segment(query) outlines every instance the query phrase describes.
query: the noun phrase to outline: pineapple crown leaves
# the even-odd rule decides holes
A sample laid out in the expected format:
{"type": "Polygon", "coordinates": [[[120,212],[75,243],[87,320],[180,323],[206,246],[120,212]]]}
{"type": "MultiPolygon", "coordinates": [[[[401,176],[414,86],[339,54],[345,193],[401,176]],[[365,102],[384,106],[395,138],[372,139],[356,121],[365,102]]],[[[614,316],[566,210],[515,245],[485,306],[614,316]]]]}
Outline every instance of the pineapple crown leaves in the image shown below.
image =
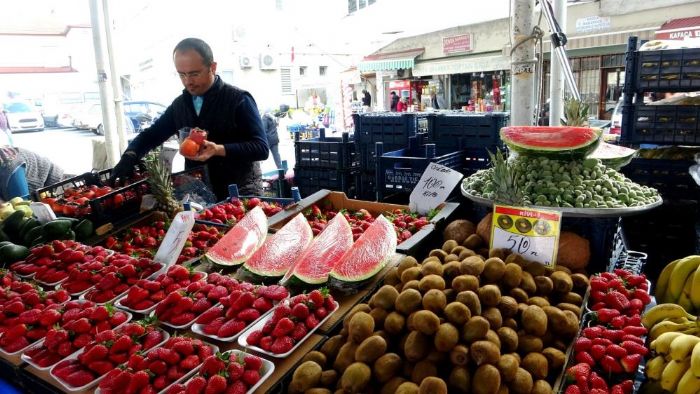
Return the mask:
{"type": "Polygon", "coordinates": [[[564,115],[566,120],[562,122],[563,125],[568,126],[585,126],[588,120],[589,106],[588,104],[580,100],[578,100],[571,98],[573,99],[567,99],[564,104],[564,115]]]}
{"type": "Polygon", "coordinates": [[[493,153],[487,150],[490,160],[492,168],[491,175],[491,181],[496,187],[495,196],[494,201],[514,205],[522,205],[522,196],[518,188],[516,181],[518,175],[513,167],[507,162],[505,154],[500,149],[493,153]]]}

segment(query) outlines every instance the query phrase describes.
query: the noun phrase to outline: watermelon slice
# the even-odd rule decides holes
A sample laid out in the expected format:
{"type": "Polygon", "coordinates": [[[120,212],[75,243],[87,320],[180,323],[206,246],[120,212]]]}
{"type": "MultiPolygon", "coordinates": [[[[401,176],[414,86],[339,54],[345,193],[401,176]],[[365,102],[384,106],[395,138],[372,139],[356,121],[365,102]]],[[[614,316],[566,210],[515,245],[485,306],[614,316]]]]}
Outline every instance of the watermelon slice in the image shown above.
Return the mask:
{"type": "Polygon", "coordinates": [[[342,293],[346,294],[355,292],[374,276],[381,271],[394,255],[397,243],[396,232],[392,224],[381,214],[372,224],[358,239],[352,247],[340,260],[334,267],[330,274],[330,287],[342,293]]]}
{"type": "Polygon", "coordinates": [[[325,283],[328,279],[329,274],[335,265],[348,250],[352,247],[353,241],[353,236],[350,226],[345,218],[343,214],[338,214],[330,221],[326,227],[314,240],[311,244],[295,262],[292,267],[280,281],[283,285],[289,283],[293,285],[316,285],[325,283]]]}
{"type": "Polygon", "coordinates": [[[281,277],[287,272],[294,262],[312,242],[313,238],[312,229],[303,214],[299,214],[286,224],[276,233],[267,239],[263,245],[244,263],[243,268],[250,273],[257,276],[263,281],[267,278],[281,277]]]}
{"type": "Polygon", "coordinates": [[[256,206],[253,210],[249,211],[244,218],[240,221],[223,236],[205,255],[208,259],[216,264],[227,266],[235,266],[241,264],[253,255],[253,254],[265,241],[268,228],[266,215],[260,206],[256,206]]]}
{"type": "Polygon", "coordinates": [[[595,150],[601,140],[602,132],[599,128],[579,127],[567,127],[512,126],[502,128],[500,132],[501,138],[510,150],[525,155],[531,155],[548,156],[555,159],[582,159],[595,150]]]}
{"type": "Polygon", "coordinates": [[[597,149],[588,157],[593,158],[597,158],[605,165],[613,169],[617,170],[630,163],[632,159],[636,156],[637,150],[621,146],[610,144],[605,142],[601,142],[597,149]]]}

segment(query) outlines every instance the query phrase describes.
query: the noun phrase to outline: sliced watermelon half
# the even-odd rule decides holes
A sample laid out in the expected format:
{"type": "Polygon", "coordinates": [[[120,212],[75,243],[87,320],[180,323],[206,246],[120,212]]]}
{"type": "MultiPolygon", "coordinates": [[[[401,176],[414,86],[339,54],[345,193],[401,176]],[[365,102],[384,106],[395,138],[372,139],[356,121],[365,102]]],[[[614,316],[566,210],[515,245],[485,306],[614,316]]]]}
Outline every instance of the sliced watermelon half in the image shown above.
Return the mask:
{"type": "Polygon", "coordinates": [[[325,229],[315,238],[311,244],[304,252],[294,263],[292,267],[282,279],[279,283],[299,286],[318,285],[327,282],[329,273],[341,258],[353,245],[353,237],[351,227],[343,215],[336,215],[327,225],[325,229]]]}
{"type": "Polygon", "coordinates": [[[205,255],[208,259],[216,264],[226,266],[234,266],[239,265],[251,257],[256,250],[262,245],[266,238],[268,227],[266,215],[260,206],[256,206],[253,210],[249,211],[244,218],[240,221],[223,236],[205,255]]]}
{"type": "Polygon", "coordinates": [[[393,225],[381,214],[372,224],[358,239],[351,248],[340,260],[331,271],[329,287],[345,294],[354,293],[373,277],[382,270],[395,254],[397,242],[396,232],[393,225]]]}
{"type": "Polygon", "coordinates": [[[525,155],[531,155],[548,156],[555,159],[579,159],[584,158],[594,151],[601,140],[602,131],[597,128],[563,126],[559,127],[531,126],[513,126],[501,128],[500,137],[510,150],[525,155]]]}
{"type": "Polygon", "coordinates": [[[613,169],[617,170],[630,163],[632,159],[636,156],[637,150],[617,145],[610,144],[602,141],[597,148],[589,157],[599,159],[605,165],[613,169]]]}
{"type": "Polygon", "coordinates": [[[300,213],[287,223],[277,232],[266,240],[264,244],[244,263],[243,268],[250,273],[258,276],[260,280],[265,281],[266,278],[282,277],[289,269],[295,261],[311,243],[313,239],[313,235],[312,230],[306,218],[300,213]]]}

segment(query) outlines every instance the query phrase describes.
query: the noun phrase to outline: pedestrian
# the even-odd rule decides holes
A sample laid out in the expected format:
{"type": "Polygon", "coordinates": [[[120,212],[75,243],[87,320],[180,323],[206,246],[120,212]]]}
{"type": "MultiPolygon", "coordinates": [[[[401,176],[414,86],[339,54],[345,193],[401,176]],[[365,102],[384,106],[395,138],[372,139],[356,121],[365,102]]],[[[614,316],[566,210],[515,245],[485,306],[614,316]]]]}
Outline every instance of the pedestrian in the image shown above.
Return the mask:
{"type": "Polygon", "coordinates": [[[189,169],[204,163],[207,167],[214,194],[220,201],[228,197],[228,184],[237,184],[242,195],[262,195],[262,181],[259,161],[266,160],[269,154],[269,147],[255,100],[250,93],[226,83],[216,73],[217,66],[210,46],[199,38],[186,38],[177,44],[173,52],[174,65],[184,87],[183,92],[150,127],[141,132],[129,145],[112,172],[112,182],[130,175],[141,157],[164,142],[183,127],[197,127],[207,131],[208,135],[199,152],[194,156],[185,157],[185,168],[189,169]]]}
{"type": "Polygon", "coordinates": [[[263,114],[262,120],[264,128],[267,138],[269,147],[271,152],[277,169],[282,169],[282,163],[281,158],[279,152],[279,141],[280,143],[278,132],[278,119],[269,109],[263,114]]]}
{"type": "Polygon", "coordinates": [[[0,145],[4,146],[5,145],[13,146],[12,132],[9,125],[9,121],[6,114],[3,103],[0,100],[0,145]]]}
{"type": "Polygon", "coordinates": [[[25,177],[29,194],[33,195],[38,189],[55,184],[63,180],[65,177],[63,169],[47,158],[29,150],[23,148],[6,146],[0,147],[0,199],[7,201],[13,197],[17,197],[8,194],[9,182],[12,176],[19,166],[24,165],[25,177]]]}
{"type": "Polygon", "coordinates": [[[393,90],[390,94],[390,110],[393,112],[397,111],[397,107],[399,100],[399,98],[396,92],[394,91],[393,90]]]}
{"type": "Polygon", "coordinates": [[[408,103],[407,105],[407,100],[405,97],[401,97],[397,105],[396,111],[399,112],[403,112],[407,111],[408,103]]]}
{"type": "Polygon", "coordinates": [[[433,109],[439,109],[440,107],[436,92],[431,92],[431,105],[433,109]]]}
{"type": "Polygon", "coordinates": [[[369,92],[365,89],[362,90],[363,95],[362,100],[362,106],[367,108],[368,111],[370,106],[371,108],[371,96],[369,92]]]}

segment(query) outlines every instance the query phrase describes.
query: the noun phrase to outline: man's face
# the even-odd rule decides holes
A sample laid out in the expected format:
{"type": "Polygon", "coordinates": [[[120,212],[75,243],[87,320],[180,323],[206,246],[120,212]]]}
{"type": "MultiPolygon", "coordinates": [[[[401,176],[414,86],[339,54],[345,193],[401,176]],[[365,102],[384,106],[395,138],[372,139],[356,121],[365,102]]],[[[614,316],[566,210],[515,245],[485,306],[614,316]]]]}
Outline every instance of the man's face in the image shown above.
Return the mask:
{"type": "Polygon", "coordinates": [[[216,63],[212,62],[211,66],[205,66],[202,56],[194,50],[187,50],[183,51],[176,51],[174,55],[174,61],[176,69],[183,85],[191,95],[200,96],[204,94],[212,85],[214,81],[216,72],[216,63]]]}

